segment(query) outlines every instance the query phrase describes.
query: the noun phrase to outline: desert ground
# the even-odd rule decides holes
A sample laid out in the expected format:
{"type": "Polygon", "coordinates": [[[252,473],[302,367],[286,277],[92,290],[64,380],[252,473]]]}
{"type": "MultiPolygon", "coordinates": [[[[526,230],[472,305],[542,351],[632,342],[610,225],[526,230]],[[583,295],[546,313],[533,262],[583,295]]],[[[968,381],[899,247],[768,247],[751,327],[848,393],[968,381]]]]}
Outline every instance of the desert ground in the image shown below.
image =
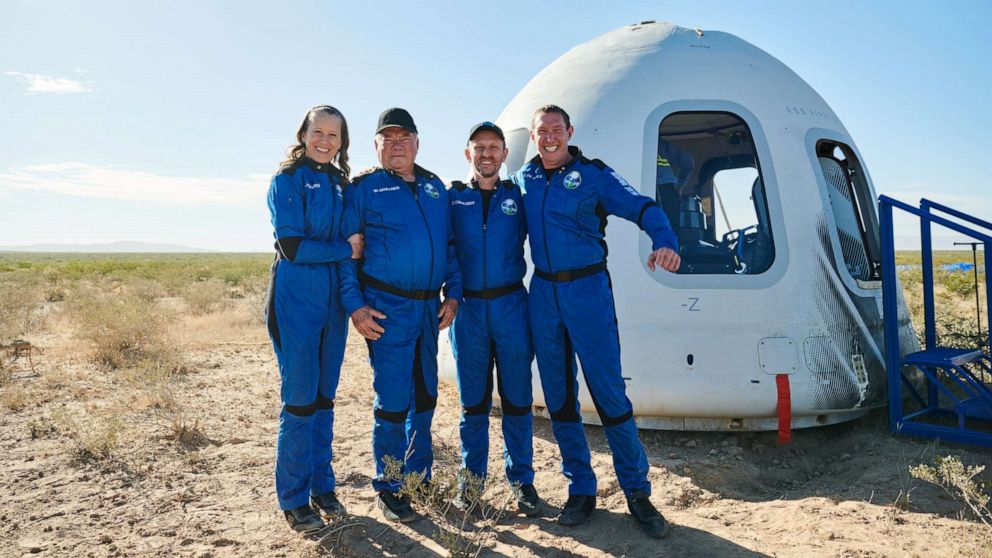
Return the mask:
{"type": "MultiPolygon", "coordinates": [[[[669,539],[647,539],[628,516],[601,428],[587,427],[599,484],[598,509],[585,526],[566,529],[553,520],[567,495],[548,421],[535,419],[535,486],[546,503],[546,517],[532,519],[506,512],[496,522],[465,518],[436,501],[417,504],[424,517],[406,526],[387,522],[375,508],[371,486],[371,374],[364,342],[352,331],[337,395],[334,451],[339,497],[350,512],[315,539],[293,534],[277,508],[272,475],[279,408],[278,368],[261,317],[269,256],[208,256],[0,256],[0,425],[0,556],[61,556],[84,557],[153,556],[231,557],[258,556],[449,556],[453,541],[482,543],[464,554],[509,557],[666,556],[745,557],[992,556],[992,532],[954,491],[912,477],[909,468],[951,455],[966,466],[992,465],[992,451],[891,435],[882,409],[854,423],[796,431],[792,445],[777,446],[774,433],[640,432],[649,456],[654,503],[675,526],[669,539]],[[14,338],[30,343],[14,349],[14,338]]],[[[458,404],[454,385],[441,384],[434,429],[437,479],[449,478],[458,468],[458,404]]],[[[499,511],[509,492],[502,475],[498,409],[491,423],[490,485],[484,497],[499,511]]],[[[975,305],[962,287],[962,315],[975,305]]],[[[974,480],[988,482],[992,471],[983,471],[974,480]]]]}

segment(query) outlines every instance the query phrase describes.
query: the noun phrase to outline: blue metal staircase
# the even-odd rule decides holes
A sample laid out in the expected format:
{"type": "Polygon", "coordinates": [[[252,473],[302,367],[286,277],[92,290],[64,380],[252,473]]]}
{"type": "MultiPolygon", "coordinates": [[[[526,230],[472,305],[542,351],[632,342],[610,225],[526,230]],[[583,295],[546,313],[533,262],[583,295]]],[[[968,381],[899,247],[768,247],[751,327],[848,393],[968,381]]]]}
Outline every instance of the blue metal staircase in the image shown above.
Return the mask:
{"type": "MultiPolygon", "coordinates": [[[[923,198],[918,209],[883,195],[879,197],[879,219],[882,253],[883,312],[885,319],[885,350],[890,428],[893,432],[920,436],[954,442],[992,447],[992,359],[980,348],[956,348],[939,346],[936,331],[931,230],[934,223],[983,243],[984,251],[986,293],[992,293],[992,251],[992,224],[923,198]],[[925,349],[900,357],[898,306],[893,225],[893,209],[899,209],[920,218],[925,332],[925,349]],[[920,371],[926,392],[922,395],[906,373],[912,367],[920,371]],[[909,394],[916,410],[905,410],[904,394],[909,394]],[[936,215],[935,211],[951,216],[967,225],[936,215]]],[[[992,344],[992,303],[986,298],[989,340],[992,344]]]]}

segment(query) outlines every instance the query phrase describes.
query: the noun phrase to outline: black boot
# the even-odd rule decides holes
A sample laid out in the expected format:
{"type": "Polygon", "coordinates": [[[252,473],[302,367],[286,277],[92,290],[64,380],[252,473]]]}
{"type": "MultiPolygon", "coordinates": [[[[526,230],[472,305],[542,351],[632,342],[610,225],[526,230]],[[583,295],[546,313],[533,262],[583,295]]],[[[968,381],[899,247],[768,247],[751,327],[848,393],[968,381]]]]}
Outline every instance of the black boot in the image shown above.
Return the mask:
{"type": "Polygon", "coordinates": [[[595,508],[596,500],[595,496],[591,496],[571,495],[568,499],[557,520],[560,525],[571,526],[576,526],[585,523],[591,513],[595,508]]]}
{"type": "Polygon", "coordinates": [[[307,535],[312,534],[322,529],[325,525],[322,520],[309,505],[305,505],[289,510],[284,510],[284,514],[291,528],[296,531],[307,535]]]}
{"type": "Polygon", "coordinates": [[[519,512],[529,517],[539,517],[541,514],[541,502],[536,490],[532,484],[525,484],[523,485],[514,485],[511,489],[513,495],[519,512]]]}
{"type": "Polygon", "coordinates": [[[671,531],[671,526],[654,506],[651,502],[647,493],[642,491],[634,491],[628,499],[628,508],[631,514],[637,521],[642,530],[651,537],[660,539],[668,536],[671,531]]]}
{"type": "Polygon", "coordinates": [[[318,496],[311,496],[310,501],[311,508],[321,516],[324,520],[329,520],[333,517],[345,515],[346,512],[344,507],[337,498],[334,491],[318,496]]]}
{"type": "Polygon", "coordinates": [[[407,523],[415,520],[417,516],[411,506],[407,497],[387,490],[379,490],[376,501],[377,506],[387,520],[407,523]]]}

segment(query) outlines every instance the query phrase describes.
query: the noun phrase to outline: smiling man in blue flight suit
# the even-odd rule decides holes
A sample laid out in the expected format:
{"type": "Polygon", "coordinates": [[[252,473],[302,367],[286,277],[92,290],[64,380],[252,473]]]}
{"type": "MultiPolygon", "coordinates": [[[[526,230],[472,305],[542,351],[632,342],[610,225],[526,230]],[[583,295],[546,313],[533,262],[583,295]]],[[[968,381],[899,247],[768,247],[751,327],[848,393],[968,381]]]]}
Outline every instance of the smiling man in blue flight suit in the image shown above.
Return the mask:
{"type": "Polygon", "coordinates": [[[403,464],[401,473],[418,473],[428,482],[433,461],[431,427],[437,396],[437,335],[453,321],[462,293],[450,222],[448,191],[437,176],[414,163],[419,146],[416,124],[406,110],[393,107],[381,113],[374,141],[380,166],[356,177],[345,195],[344,237],[363,232],[365,240],[364,258],[360,266],[349,262],[342,266],[342,303],[357,330],[367,339],[373,372],[374,404],[373,447],[377,473],[372,483],[377,493],[377,505],[388,520],[408,522],[417,518],[407,498],[398,494],[400,483],[386,476],[386,456],[403,464]],[[442,284],[445,288],[445,302],[439,300],[442,284]]]}
{"type": "Polygon", "coordinates": [[[621,372],[619,338],[610,277],[606,265],[605,229],[608,215],[616,215],[636,224],[652,238],[652,250],[646,265],[652,272],[659,266],[672,273],[678,270],[677,240],[666,217],[653,199],[640,195],[626,180],[602,162],[585,158],[578,148],[568,145],[574,131],[567,113],[556,105],[547,105],[535,111],[530,134],[539,154],[513,175],[513,180],[523,188],[532,262],[536,268],[530,285],[529,316],[546,405],[551,415],[552,429],[562,454],[562,470],[569,482],[569,497],[558,519],[559,524],[572,526],[584,523],[595,507],[597,486],[580,414],[575,355],[581,360],[584,376],[612,453],[617,477],[627,499],[629,511],[648,536],[663,538],[671,528],[651,502],[647,457],[639,438],[621,372]]]}
{"type": "MultiPolygon", "coordinates": [[[[492,122],[482,122],[471,129],[465,155],[471,165],[472,177],[469,183],[453,182],[450,194],[456,246],[463,283],[463,300],[450,335],[456,362],[459,392],[462,408],[460,431],[463,469],[480,478],[487,476],[489,444],[489,415],[492,407],[493,371],[495,366],[502,413],[505,471],[519,511],[531,517],[540,515],[540,501],[533,485],[532,448],[532,398],[531,361],[533,357],[528,326],[527,294],[522,281],[526,271],[523,248],[526,235],[526,226],[520,189],[512,181],[500,181],[499,170],[508,153],[502,130],[492,122]]],[[[463,485],[454,503],[466,510],[478,496],[463,485]]]]}

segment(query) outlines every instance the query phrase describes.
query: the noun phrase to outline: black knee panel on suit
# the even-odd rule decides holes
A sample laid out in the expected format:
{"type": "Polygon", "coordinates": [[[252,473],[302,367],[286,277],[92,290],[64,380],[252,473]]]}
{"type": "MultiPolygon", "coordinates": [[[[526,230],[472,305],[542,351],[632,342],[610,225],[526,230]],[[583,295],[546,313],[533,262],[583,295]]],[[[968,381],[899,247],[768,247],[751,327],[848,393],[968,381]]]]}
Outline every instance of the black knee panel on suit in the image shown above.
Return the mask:
{"type": "Polygon", "coordinates": [[[408,410],[398,411],[385,411],[387,410],[376,408],[374,412],[375,417],[393,423],[404,423],[408,414],[408,410]]]}
{"type": "Polygon", "coordinates": [[[318,393],[317,399],[315,404],[317,409],[323,410],[332,409],[334,408],[334,400],[327,398],[322,395],[318,393]]]}
{"type": "Polygon", "coordinates": [[[317,408],[317,401],[305,406],[300,406],[284,405],[284,408],[287,412],[296,416],[304,417],[313,415],[317,408]]]}

